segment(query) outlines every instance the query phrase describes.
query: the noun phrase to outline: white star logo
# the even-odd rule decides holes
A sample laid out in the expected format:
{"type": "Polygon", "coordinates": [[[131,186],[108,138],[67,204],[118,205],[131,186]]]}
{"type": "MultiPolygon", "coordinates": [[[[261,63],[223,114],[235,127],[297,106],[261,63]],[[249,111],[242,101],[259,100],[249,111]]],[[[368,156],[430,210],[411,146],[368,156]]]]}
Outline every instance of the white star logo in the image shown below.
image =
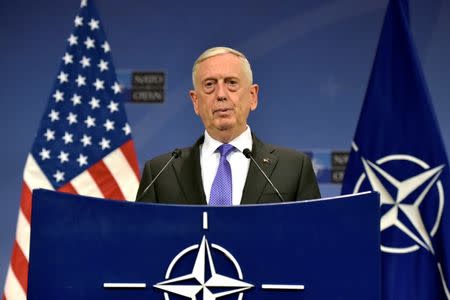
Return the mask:
{"type": "Polygon", "coordinates": [[[87,0],[82,0],[80,6],[82,8],[87,6],[87,0]]]}
{"type": "Polygon", "coordinates": [[[193,268],[192,273],[174,278],[155,284],[154,287],[170,293],[186,297],[195,300],[198,293],[202,291],[202,299],[207,300],[214,300],[229,295],[242,292],[253,287],[253,285],[246,282],[219,274],[216,272],[209,245],[205,237],[203,237],[197,255],[193,268]],[[214,293],[213,290],[220,287],[220,292],[214,293]],[[192,280],[198,281],[198,284],[192,284],[192,280]],[[209,266],[209,270],[205,269],[209,266]],[[183,284],[184,281],[188,284],[183,284]]]}
{"type": "Polygon", "coordinates": [[[426,163],[414,157],[407,155],[391,155],[378,160],[374,163],[364,158],[361,158],[365,171],[356,184],[354,191],[358,191],[367,174],[367,178],[372,188],[372,189],[380,193],[381,204],[388,208],[381,218],[380,228],[381,232],[389,228],[394,227],[398,229],[411,239],[415,243],[412,247],[401,248],[382,245],[382,251],[392,253],[408,253],[419,249],[418,245],[434,254],[433,246],[431,241],[431,237],[437,230],[440,220],[443,204],[443,196],[439,209],[435,223],[430,233],[426,228],[420,210],[420,206],[433,186],[442,186],[438,179],[445,165],[441,165],[431,169],[426,163]],[[412,162],[422,167],[424,171],[403,180],[399,180],[385,170],[382,166],[384,163],[395,160],[403,160],[412,162]],[[399,218],[404,215],[406,218],[399,218]]]}

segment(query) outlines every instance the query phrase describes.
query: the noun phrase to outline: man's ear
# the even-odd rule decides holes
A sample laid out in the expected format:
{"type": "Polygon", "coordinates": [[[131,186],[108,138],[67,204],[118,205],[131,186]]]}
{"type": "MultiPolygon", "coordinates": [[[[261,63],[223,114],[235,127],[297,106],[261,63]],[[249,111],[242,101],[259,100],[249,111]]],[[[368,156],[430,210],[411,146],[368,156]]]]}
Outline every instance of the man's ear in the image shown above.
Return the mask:
{"type": "Polygon", "coordinates": [[[258,102],[258,96],[259,86],[256,84],[252,84],[250,87],[250,107],[251,111],[255,110],[257,108],[258,102]]]}
{"type": "Polygon", "coordinates": [[[193,107],[196,114],[199,115],[198,110],[198,98],[197,94],[195,90],[190,90],[189,94],[192,101],[193,107]]]}

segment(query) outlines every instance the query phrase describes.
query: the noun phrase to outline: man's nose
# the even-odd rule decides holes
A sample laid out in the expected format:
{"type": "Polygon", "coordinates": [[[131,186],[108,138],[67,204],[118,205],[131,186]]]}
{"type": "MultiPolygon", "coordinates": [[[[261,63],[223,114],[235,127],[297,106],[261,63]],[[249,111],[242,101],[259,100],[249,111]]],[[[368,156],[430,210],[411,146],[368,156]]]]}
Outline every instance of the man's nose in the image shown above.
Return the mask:
{"type": "Polygon", "coordinates": [[[217,85],[217,91],[216,96],[218,101],[223,101],[227,100],[227,93],[226,86],[224,82],[219,82],[217,85]]]}

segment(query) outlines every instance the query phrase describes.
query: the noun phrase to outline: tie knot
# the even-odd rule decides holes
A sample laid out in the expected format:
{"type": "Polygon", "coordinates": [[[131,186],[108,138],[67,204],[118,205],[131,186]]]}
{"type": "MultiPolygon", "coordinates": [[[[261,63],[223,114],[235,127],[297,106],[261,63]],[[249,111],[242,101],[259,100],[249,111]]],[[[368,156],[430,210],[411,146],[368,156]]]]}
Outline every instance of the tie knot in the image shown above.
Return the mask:
{"type": "Polygon", "coordinates": [[[217,148],[222,158],[223,157],[227,157],[235,147],[233,145],[229,144],[222,144],[222,145],[217,148]]]}

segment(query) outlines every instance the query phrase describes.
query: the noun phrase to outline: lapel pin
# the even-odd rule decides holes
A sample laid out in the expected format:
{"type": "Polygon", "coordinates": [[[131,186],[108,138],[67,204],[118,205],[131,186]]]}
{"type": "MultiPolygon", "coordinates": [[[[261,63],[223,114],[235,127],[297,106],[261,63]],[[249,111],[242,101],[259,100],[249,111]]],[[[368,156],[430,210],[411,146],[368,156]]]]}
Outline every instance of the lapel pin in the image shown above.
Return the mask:
{"type": "Polygon", "coordinates": [[[270,163],[270,159],[268,158],[263,158],[263,163],[270,163]]]}

